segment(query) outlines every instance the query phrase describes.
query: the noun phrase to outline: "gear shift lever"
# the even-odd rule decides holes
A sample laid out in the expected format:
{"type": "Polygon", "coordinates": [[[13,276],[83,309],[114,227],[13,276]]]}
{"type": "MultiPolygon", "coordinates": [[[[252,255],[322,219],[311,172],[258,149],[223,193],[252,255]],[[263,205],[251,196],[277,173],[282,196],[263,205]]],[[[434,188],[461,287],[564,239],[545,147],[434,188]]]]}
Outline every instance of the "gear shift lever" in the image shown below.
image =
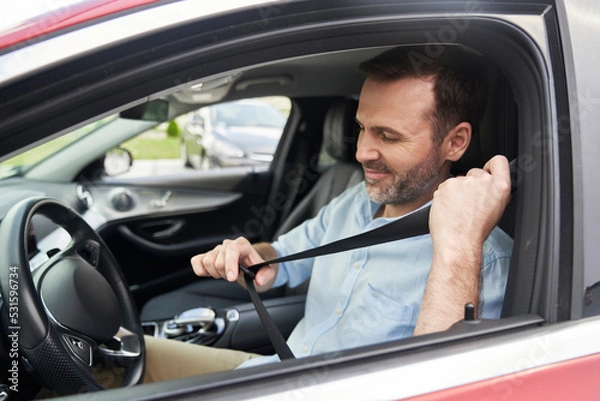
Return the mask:
{"type": "Polygon", "coordinates": [[[163,332],[167,338],[172,338],[181,336],[187,334],[191,334],[195,332],[201,334],[211,327],[215,323],[216,313],[212,308],[201,307],[186,311],[176,316],[172,319],[167,321],[163,324],[163,332]]]}

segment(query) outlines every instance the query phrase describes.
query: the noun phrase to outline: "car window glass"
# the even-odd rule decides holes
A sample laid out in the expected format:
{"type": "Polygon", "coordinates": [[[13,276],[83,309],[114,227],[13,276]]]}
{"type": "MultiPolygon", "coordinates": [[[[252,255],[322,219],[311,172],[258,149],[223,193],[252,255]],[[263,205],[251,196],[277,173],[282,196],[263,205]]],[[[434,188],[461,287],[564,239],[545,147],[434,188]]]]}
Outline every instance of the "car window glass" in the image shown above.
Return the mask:
{"type": "Polygon", "coordinates": [[[137,177],[176,174],[227,168],[267,168],[271,162],[289,115],[291,106],[290,99],[283,97],[264,97],[227,102],[204,107],[181,116],[167,123],[161,124],[122,143],[118,146],[128,151],[132,157],[131,169],[118,177],[137,177]]]}
{"type": "Polygon", "coordinates": [[[5,178],[23,173],[30,167],[51,156],[65,148],[79,139],[87,135],[92,133],[97,129],[105,125],[116,117],[111,116],[84,126],[74,131],[51,140],[0,163],[0,179],[5,178]]]}
{"type": "Polygon", "coordinates": [[[211,116],[214,116],[216,126],[225,128],[230,127],[263,127],[283,129],[286,119],[282,113],[270,104],[256,104],[240,102],[241,103],[234,102],[232,103],[226,103],[210,107],[214,111],[211,116]]]}
{"type": "Polygon", "coordinates": [[[119,177],[140,177],[175,174],[183,171],[184,168],[181,162],[180,147],[180,128],[181,122],[179,118],[166,123],[161,124],[134,137],[120,144],[118,148],[124,149],[131,154],[131,166],[126,172],[116,175],[119,177]]]}

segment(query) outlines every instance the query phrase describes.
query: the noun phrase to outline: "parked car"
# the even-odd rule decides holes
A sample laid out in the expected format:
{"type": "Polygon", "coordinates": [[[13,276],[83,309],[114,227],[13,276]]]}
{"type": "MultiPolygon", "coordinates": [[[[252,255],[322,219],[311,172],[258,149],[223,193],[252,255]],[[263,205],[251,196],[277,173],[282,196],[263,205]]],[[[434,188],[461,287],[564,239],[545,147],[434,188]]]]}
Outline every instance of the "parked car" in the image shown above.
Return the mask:
{"type": "MultiPolygon", "coordinates": [[[[597,72],[600,62],[600,4],[597,0],[453,1],[332,0],[219,2],[134,0],[126,2],[88,0],[74,2],[0,32],[0,273],[2,328],[0,347],[0,390],[14,400],[34,399],[43,386],[87,400],[229,399],[460,400],[600,400],[600,325],[598,287],[600,268],[599,190],[594,172],[600,171],[600,83],[597,72]],[[518,160],[517,188],[500,225],[515,241],[502,315],[498,320],[463,320],[447,331],[257,367],[142,385],[145,360],[143,334],[161,335],[166,318],[140,319],[139,313],[150,300],[195,280],[188,259],[226,239],[245,234],[252,242],[270,238],[318,180],[329,172],[332,159],[321,144],[326,131],[350,124],[347,114],[328,113],[338,101],[356,100],[363,82],[357,65],[388,48],[423,43],[428,49],[415,60],[424,64],[447,46],[462,46],[488,56],[491,87],[485,116],[468,153],[454,173],[459,174],[497,153],[518,160]],[[112,151],[130,138],[200,108],[268,95],[290,98],[291,109],[269,168],[196,170],[131,177],[108,174],[105,166],[127,170],[132,153],[112,151]],[[100,391],[104,383],[90,372],[99,364],[122,367],[126,379],[122,388],[100,391]]],[[[215,309],[216,327],[208,345],[265,353],[273,352],[252,307],[240,298],[240,303],[215,309]]],[[[302,310],[302,296],[284,291],[266,302],[282,330],[289,326],[293,310],[302,310]]],[[[217,292],[215,298],[237,299],[238,286],[217,292]]],[[[369,315],[360,324],[373,324],[369,315]]]]}
{"type": "Polygon", "coordinates": [[[205,107],[193,113],[190,123],[186,127],[182,135],[182,155],[187,166],[206,170],[212,168],[250,166],[267,166],[272,160],[286,121],[285,116],[274,106],[265,101],[253,100],[239,100],[205,107]]]}

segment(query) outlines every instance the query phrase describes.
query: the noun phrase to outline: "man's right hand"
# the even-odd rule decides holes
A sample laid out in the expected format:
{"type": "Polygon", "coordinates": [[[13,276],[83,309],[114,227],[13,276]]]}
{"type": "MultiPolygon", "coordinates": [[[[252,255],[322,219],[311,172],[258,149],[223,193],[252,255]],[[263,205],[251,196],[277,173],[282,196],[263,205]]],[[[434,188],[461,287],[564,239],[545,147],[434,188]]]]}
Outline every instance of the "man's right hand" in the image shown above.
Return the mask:
{"type": "MultiPolygon", "coordinates": [[[[239,270],[239,263],[248,266],[263,262],[267,259],[273,259],[277,257],[277,254],[272,246],[267,243],[260,243],[253,246],[246,238],[240,237],[234,240],[225,240],[222,244],[217,246],[211,251],[201,254],[196,255],[191,258],[191,265],[196,275],[201,276],[211,276],[214,278],[224,278],[231,282],[237,281],[240,277],[239,270]]],[[[267,265],[261,268],[256,274],[255,281],[258,290],[264,291],[270,287],[276,275],[277,270],[276,266],[267,265]]],[[[239,279],[240,283],[244,281],[239,279]]]]}

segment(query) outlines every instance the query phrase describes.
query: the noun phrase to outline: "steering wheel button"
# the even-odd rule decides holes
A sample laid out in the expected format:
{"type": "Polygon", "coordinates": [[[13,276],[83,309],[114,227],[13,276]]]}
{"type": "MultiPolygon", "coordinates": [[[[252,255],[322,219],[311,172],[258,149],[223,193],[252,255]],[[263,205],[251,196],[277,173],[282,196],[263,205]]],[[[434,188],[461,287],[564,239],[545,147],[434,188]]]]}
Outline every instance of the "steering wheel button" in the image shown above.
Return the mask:
{"type": "Polygon", "coordinates": [[[79,359],[87,365],[91,367],[91,348],[89,344],[85,341],[73,336],[64,335],[65,342],[66,342],[71,352],[79,359]]]}
{"type": "Polygon", "coordinates": [[[84,258],[87,262],[94,266],[98,266],[99,256],[99,248],[97,244],[91,242],[87,242],[78,252],[80,256],[84,258]]]}

